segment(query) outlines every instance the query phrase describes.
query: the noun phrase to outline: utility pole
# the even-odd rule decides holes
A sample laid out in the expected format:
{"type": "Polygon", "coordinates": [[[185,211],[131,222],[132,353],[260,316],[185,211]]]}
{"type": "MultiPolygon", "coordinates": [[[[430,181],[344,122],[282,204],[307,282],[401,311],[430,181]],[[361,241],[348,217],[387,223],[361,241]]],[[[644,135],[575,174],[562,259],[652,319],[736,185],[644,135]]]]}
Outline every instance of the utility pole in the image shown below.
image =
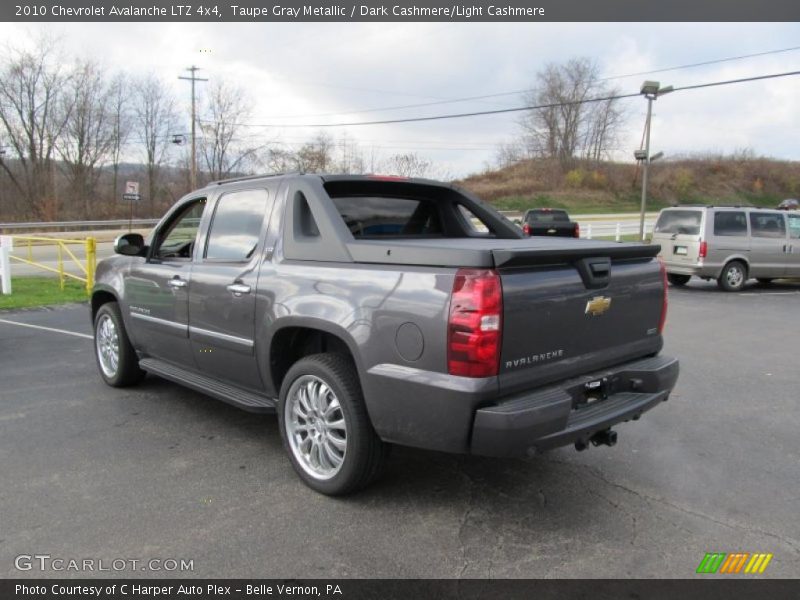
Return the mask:
{"type": "Polygon", "coordinates": [[[191,76],[179,76],[178,78],[182,80],[186,80],[191,82],[191,157],[190,180],[190,186],[193,191],[197,187],[196,182],[196,102],[195,83],[199,81],[203,82],[208,81],[208,79],[196,77],[196,72],[201,69],[193,65],[185,70],[191,72],[191,76]]]}

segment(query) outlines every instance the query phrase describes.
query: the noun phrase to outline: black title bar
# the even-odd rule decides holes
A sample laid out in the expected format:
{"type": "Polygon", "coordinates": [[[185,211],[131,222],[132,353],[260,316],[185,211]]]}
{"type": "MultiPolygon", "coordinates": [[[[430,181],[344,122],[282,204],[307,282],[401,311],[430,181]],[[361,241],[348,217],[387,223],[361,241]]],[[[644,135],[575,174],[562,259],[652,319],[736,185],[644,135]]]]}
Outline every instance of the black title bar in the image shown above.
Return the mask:
{"type": "Polygon", "coordinates": [[[559,600],[566,598],[590,598],[594,600],[618,600],[626,598],[646,598],[650,600],[698,599],[709,600],[734,600],[760,598],[795,600],[800,592],[800,580],[759,580],[710,577],[704,580],[389,580],[259,580],[147,579],[135,580],[113,579],[78,579],[0,580],[0,597],[4,600],[154,600],[263,600],[281,598],[300,600],[360,600],[364,599],[401,600],[451,600],[514,600],[518,599],[559,600]]]}
{"type": "Polygon", "coordinates": [[[759,22],[800,20],[800,3],[796,0],[663,0],[659,2],[644,0],[477,0],[470,2],[453,2],[446,0],[361,0],[357,1],[237,0],[223,2],[144,0],[20,0],[0,3],[0,20],[14,22],[159,22],[345,22],[404,21],[561,22],[759,22]]]}

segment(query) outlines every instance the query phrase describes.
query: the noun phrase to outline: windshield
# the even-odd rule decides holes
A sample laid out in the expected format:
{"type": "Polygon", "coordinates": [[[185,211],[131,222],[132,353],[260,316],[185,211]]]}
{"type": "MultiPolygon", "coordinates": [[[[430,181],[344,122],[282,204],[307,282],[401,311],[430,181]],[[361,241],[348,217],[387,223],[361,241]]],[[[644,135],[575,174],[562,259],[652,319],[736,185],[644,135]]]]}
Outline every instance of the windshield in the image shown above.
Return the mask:
{"type": "Polygon", "coordinates": [[[700,210],[664,210],[659,217],[655,227],[655,233],[695,235],[699,235],[702,213],[700,210]]]}

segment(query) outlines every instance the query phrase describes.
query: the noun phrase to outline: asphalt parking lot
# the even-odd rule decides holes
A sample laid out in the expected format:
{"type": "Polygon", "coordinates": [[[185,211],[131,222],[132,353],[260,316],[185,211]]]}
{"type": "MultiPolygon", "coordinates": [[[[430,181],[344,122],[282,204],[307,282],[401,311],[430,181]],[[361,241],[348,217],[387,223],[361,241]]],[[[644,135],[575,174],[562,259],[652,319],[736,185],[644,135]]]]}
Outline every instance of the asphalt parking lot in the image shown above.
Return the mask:
{"type": "Polygon", "coordinates": [[[619,444],[578,453],[569,447],[529,461],[485,459],[395,448],[385,477],[365,492],[342,500],[312,493],[294,474],[281,447],[275,417],[249,414],[150,375],[141,386],[121,391],[104,386],[96,372],[87,309],[83,306],[0,313],[0,319],[83,334],[87,337],[0,322],[0,574],[4,576],[86,576],[92,573],[16,571],[13,558],[21,554],[43,554],[70,559],[192,559],[194,571],[181,573],[122,571],[119,576],[266,577],[691,577],[706,552],[767,552],[775,554],[763,577],[800,577],[800,409],[799,285],[751,286],[740,294],[723,294],[710,284],[699,282],[671,291],[665,352],[680,357],[683,372],[672,398],[637,421],[618,426],[619,444]]]}

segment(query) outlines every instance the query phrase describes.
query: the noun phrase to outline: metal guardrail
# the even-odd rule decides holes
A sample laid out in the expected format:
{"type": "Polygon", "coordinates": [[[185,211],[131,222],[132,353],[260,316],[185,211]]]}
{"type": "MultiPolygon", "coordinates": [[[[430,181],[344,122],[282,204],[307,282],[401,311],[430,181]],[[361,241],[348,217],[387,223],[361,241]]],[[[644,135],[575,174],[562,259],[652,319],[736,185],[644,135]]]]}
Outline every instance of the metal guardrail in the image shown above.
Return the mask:
{"type": "Polygon", "coordinates": [[[136,227],[152,227],[158,223],[159,219],[119,219],[115,220],[73,221],[49,222],[29,222],[7,223],[0,223],[0,231],[27,230],[80,229],[103,228],[126,228],[130,225],[136,227]]]}
{"type": "Polygon", "coordinates": [[[96,240],[92,236],[84,239],[69,239],[51,238],[39,236],[2,236],[2,244],[0,251],[2,262],[2,294],[12,294],[9,265],[11,260],[31,265],[44,270],[55,273],[59,276],[60,288],[64,290],[66,278],[70,278],[84,283],[87,295],[91,294],[93,286],[96,267],[96,240]],[[57,249],[57,268],[33,260],[33,251],[34,243],[38,246],[45,245],[55,245],[57,249]],[[65,260],[74,262],[83,274],[82,276],[67,272],[64,267],[65,260]],[[25,257],[11,254],[15,246],[19,247],[18,242],[22,242],[27,251],[25,257]],[[80,259],[69,246],[82,245],[85,253],[84,261],[80,259]]]}

